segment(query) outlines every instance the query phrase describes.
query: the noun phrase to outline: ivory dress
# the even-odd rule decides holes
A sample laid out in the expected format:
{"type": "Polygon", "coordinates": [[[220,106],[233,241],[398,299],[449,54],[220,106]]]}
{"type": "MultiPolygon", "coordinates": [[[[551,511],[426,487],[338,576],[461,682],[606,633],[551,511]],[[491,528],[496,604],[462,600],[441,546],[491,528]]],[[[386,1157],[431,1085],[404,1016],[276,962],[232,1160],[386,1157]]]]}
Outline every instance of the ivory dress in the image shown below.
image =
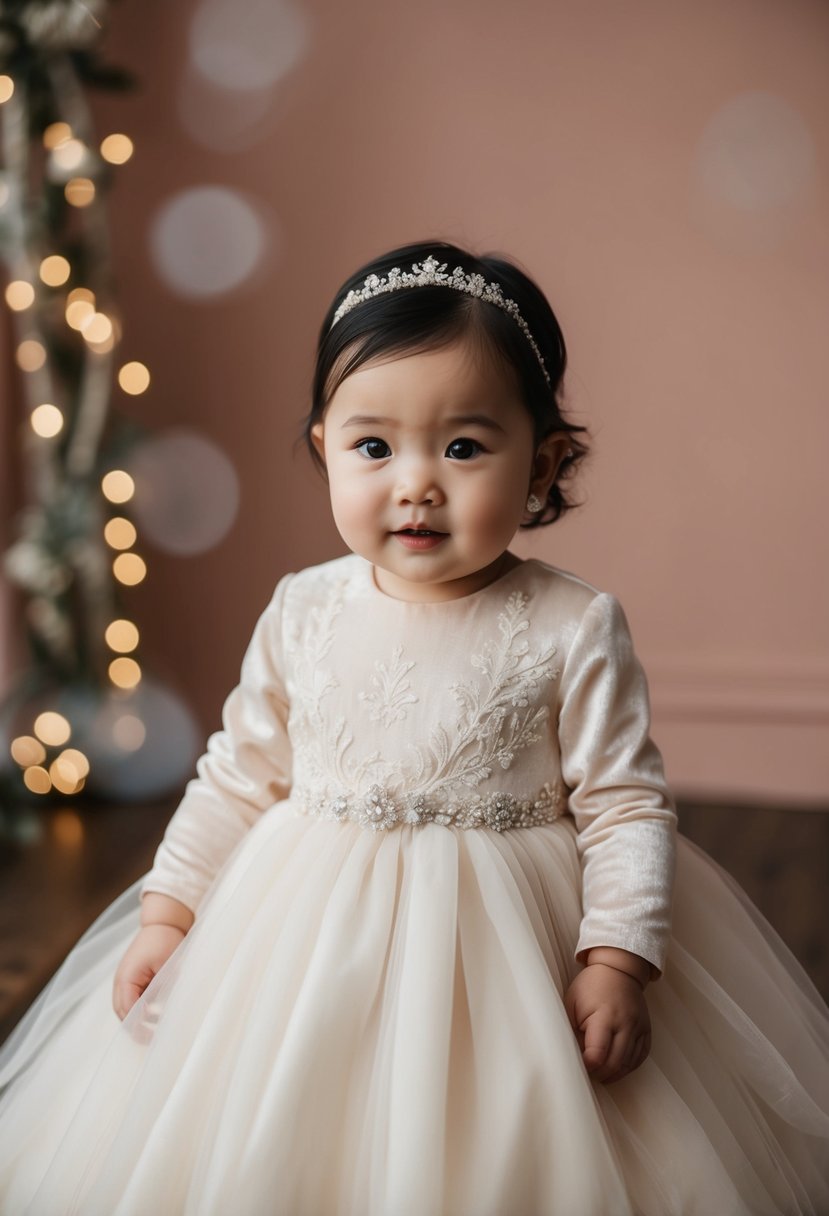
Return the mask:
{"type": "Polygon", "coordinates": [[[283,578],[254,630],[242,673],[146,877],[123,894],[86,933],[0,1054],[0,1083],[18,1073],[0,1104],[0,1193],[5,1216],[655,1216],[825,1216],[829,1211],[829,1013],[799,965],[733,880],[676,831],[676,814],[650,734],[647,686],[619,601],[573,575],[530,559],[481,590],[449,603],[403,603],[380,592],[367,561],[352,555],[283,578]],[[652,1054],[638,1070],[611,1086],[589,1079],[561,998],[592,945],[622,946],[651,962],[652,1054]],[[172,894],[196,912],[196,923],[122,1024],[110,1006],[113,972],[137,929],[142,891],[172,894]]]}

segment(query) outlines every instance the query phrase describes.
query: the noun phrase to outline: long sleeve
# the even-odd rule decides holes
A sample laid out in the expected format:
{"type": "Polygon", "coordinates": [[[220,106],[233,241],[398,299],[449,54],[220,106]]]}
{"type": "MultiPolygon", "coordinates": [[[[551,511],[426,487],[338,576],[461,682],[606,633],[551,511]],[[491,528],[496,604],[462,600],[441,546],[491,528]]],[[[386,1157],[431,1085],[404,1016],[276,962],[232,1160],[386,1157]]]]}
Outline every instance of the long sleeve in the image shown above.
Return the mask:
{"type": "Polygon", "coordinates": [[[648,690],[644,672],[635,654],[626,616],[617,598],[601,592],[588,605],[567,656],[562,674],[559,713],[559,736],[563,778],[570,791],[569,806],[578,830],[577,840],[583,868],[583,918],[575,956],[580,959],[589,948],[602,945],[626,949],[647,959],[657,977],[663,970],[670,931],[676,840],[676,809],[665,781],[661,756],[651,739],[648,690]]]}
{"type": "Polygon", "coordinates": [[[287,730],[288,706],[282,672],[282,607],[291,574],[280,579],[270,602],[257,623],[242,662],[240,681],[226,699],[222,713],[222,729],[210,735],[205,752],[196,763],[197,776],[189,780],[182,800],[169,823],[150,870],[141,886],[141,895],[154,891],[175,897],[195,912],[218,870],[262,811],[289,794],[291,775],[291,753],[287,730]]]}

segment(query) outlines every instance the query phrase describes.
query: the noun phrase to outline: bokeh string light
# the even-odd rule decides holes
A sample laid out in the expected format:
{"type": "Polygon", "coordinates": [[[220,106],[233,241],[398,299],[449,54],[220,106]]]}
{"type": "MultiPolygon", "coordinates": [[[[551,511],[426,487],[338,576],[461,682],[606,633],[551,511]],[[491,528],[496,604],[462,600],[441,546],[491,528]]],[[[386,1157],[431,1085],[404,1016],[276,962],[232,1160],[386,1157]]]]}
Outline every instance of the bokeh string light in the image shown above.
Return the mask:
{"type": "Polygon", "coordinates": [[[111,164],[120,165],[125,164],[132,156],[134,149],[133,141],[126,135],[122,133],[115,133],[104,138],[100,145],[100,151],[103,158],[111,164]]]}
{"type": "Polygon", "coordinates": [[[61,255],[49,255],[42,260],[39,267],[39,277],[46,286],[57,287],[63,285],[69,279],[71,268],[69,261],[61,255]]]}
{"type": "Polygon", "coordinates": [[[33,339],[23,339],[16,350],[15,356],[18,367],[24,372],[33,372],[39,370],[46,361],[46,350],[42,343],[33,339]]]}
{"type": "Polygon", "coordinates": [[[95,197],[95,185],[91,179],[82,177],[71,178],[64,188],[64,192],[67,202],[76,207],[84,207],[90,205],[95,197]]]}
{"type": "Polygon", "coordinates": [[[147,364],[131,358],[116,369],[115,352],[124,339],[113,292],[106,210],[106,190],[134,154],[134,141],[122,131],[96,138],[83,86],[89,81],[127,88],[132,82],[125,72],[99,63],[95,44],[103,28],[106,0],[87,0],[88,26],[74,16],[40,45],[27,11],[36,5],[23,1],[6,20],[0,54],[0,116],[3,158],[0,198],[0,247],[7,270],[4,297],[15,333],[15,358],[28,424],[21,438],[31,498],[19,516],[17,537],[5,556],[5,570],[26,597],[26,624],[32,647],[32,665],[4,705],[7,761],[0,757],[0,813],[22,789],[37,797],[78,795],[94,775],[94,763],[78,740],[89,730],[89,713],[82,689],[95,689],[105,705],[113,695],[123,702],[109,739],[129,756],[142,746],[148,730],[138,708],[130,709],[129,695],[141,685],[140,632],[122,609],[120,595],[147,577],[146,561],[136,550],[138,530],[128,514],[135,484],[108,448],[124,453],[144,429],[109,413],[116,382],[127,398],[147,392],[151,378],[147,364]]]}
{"type": "Polygon", "coordinates": [[[32,793],[40,795],[49,794],[53,789],[64,795],[74,795],[83,791],[90,769],[89,760],[83,752],[76,748],[63,746],[70,741],[72,729],[68,719],[54,711],[42,711],[33,722],[33,735],[19,736],[12,741],[10,748],[11,756],[21,769],[23,785],[32,793]]]}
{"type": "Polygon", "coordinates": [[[35,434],[43,438],[52,438],[58,435],[64,427],[64,417],[59,408],[49,403],[42,403],[33,410],[30,416],[30,423],[35,434]]]}
{"type": "Polygon", "coordinates": [[[44,130],[42,134],[42,142],[44,147],[50,150],[67,141],[71,138],[72,132],[68,123],[58,121],[50,123],[44,130]]]}
{"type": "Polygon", "coordinates": [[[5,291],[5,299],[10,309],[16,313],[30,308],[35,299],[35,291],[33,285],[28,281],[16,279],[8,284],[5,291]]]}
{"type": "Polygon", "coordinates": [[[142,395],[150,385],[150,374],[148,368],[142,363],[135,360],[122,366],[118,373],[118,381],[122,390],[130,395],[142,395]]]}

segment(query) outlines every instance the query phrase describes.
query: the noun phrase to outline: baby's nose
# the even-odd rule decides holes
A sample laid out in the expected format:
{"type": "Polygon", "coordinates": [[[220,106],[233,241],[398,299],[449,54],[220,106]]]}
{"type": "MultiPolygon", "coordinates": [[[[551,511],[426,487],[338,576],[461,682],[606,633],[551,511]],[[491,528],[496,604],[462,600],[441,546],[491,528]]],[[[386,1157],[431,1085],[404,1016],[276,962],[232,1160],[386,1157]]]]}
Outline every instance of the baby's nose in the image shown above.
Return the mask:
{"type": "Polygon", "coordinates": [[[401,471],[397,488],[397,495],[399,503],[424,504],[437,505],[445,500],[441,489],[439,479],[432,463],[427,461],[409,461],[401,471]]]}

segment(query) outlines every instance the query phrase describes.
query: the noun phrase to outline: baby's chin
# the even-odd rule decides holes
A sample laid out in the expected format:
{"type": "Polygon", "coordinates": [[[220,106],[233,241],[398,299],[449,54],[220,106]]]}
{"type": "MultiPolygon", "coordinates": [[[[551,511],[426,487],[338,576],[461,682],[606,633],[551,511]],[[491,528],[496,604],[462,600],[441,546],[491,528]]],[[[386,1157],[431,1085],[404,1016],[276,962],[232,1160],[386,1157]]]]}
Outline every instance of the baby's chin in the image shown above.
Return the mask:
{"type": "Polygon", "coordinates": [[[429,554],[416,554],[413,560],[389,563],[366,556],[372,565],[374,582],[379,589],[392,598],[410,602],[442,602],[465,597],[483,588],[522,562],[506,549],[484,567],[465,567],[458,565],[430,566],[429,554]]]}

